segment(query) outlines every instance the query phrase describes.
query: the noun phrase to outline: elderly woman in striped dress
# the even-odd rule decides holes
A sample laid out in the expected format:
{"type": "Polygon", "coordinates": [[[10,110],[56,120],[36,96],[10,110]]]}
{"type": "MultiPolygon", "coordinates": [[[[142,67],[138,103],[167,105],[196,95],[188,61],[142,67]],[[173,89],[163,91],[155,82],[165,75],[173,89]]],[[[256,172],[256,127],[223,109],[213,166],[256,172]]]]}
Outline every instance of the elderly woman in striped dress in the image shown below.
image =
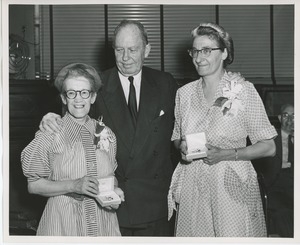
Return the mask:
{"type": "MultiPolygon", "coordinates": [[[[88,116],[91,105],[95,102],[97,91],[101,86],[101,79],[93,67],[80,63],[74,63],[64,67],[59,73],[55,81],[55,86],[59,90],[62,101],[67,107],[67,111],[61,122],[61,129],[58,134],[38,131],[30,144],[23,150],[21,157],[23,172],[28,180],[28,193],[46,196],[48,200],[38,227],[37,235],[58,236],[120,236],[120,231],[115,210],[119,205],[113,205],[104,208],[97,201],[99,178],[113,176],[117,165],[115,157],[116,153],[116,138],[113,132],[100,121],[96,121],[88,116]]],[[[121,189],[117,188],[115,179],[115,191],[124,201],[124,195],[121,189]]]]}

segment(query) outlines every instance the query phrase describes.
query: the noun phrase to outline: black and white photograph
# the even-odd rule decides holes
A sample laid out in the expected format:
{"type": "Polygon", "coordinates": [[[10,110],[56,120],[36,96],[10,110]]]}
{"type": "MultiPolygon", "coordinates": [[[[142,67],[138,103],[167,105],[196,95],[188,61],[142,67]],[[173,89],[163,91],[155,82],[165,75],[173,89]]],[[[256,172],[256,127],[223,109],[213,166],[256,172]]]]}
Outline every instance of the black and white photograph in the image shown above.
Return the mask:
{"type": "Polygon", "coordinates": [[[69,0],[57,1],[33,0],[29,1],[3,0],[1,4],[1,98],[2,210],[3,244],[53,243],[150,244],[218,244],[222,243],[289,244],[300,244],[299,194],[299,167],[294,165],[295,151],[295,111],[298,107],[297,88],[299,53],[299,4],[294,1],[155,1],[121,1],[69,0]]]}

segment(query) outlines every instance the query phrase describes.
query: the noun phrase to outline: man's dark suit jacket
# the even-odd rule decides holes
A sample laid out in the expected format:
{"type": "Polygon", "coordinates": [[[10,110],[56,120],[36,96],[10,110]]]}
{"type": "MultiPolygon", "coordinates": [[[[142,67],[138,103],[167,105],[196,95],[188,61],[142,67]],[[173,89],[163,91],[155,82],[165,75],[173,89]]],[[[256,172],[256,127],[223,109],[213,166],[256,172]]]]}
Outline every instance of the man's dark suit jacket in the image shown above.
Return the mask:
{"type": "Polygon", "coordinates": [[[294,185],[293,181],[294,167],[294,153],[293,146],[289,149],[289,153],[288,157],[291,164],[291,168],[282,171],[282,140],[281,129],[277,129],[278,136],[275,138],[276,150],[276,155],[273,157],[268,157],[253,161],[252,162],[255,168],[258,173],[262,173],[264,177],[264,182],[267,192],[268,199],[267,210],[268,217],[267,221],[268,227],[268,232],[271,234],[277,234],[283,237],[293,237],[293,217],[294,185]]]}
{"type": "Polygon", "coordinates": [[[113,68],[104,72],[101,76],[104,84],[98,93],[95,105],[95,116],[103,115],[103,120],[105,124],[111,128],[116,135],[117,139],[117,160],[118,166],[115,173],[119,183],[119,187],[125,192],[125,202],[121,204],[117,212],[119,223],[121,227],[129,227],[158,220],[167,216],[167,195],[173,170],[170,153],[171,141],[174,119],[174,111],[175,97],[177,86],[175,81],[171,74],[151,69],[143,66],[142,73],[140,99],[137,125],[135,130],[132,123],[130,114],[119,77],[117,68],[113,68]]]}
{"type": "Polygon", "coordinates": [[[274,139],[276,147],[276,155],[273,157],[268,157],[255,160],[251,160],[254,167],[258,174],[260,173],[263,174],[264,179],[264,183],[267,190],[267,192],[275,181],[281,169],[282,163],[282,144],[281,129],[276,129],[277,131],[278,136],[274,139]]]}
{"type": "MultiPolygon", "coordinates": [[[[282,166],[282,142],[281,129],[276,129],[278,134],[278,136],[274,139],[276,146],[276,155],[273,157],[267,157],[252,161],[252,162],[257,173],[262,173],[264,177],[264,181],[267,191],[271,191],[270,190],[275,183],[278,176],[281,170],[282,166]]],[[[289,154],[289,160],[290,160],[292,164],[291,169],[291,174],[293,175],[294,166],[294,162],[293,157],[294,153],[293,148],[292,150],[289,154]]]]}

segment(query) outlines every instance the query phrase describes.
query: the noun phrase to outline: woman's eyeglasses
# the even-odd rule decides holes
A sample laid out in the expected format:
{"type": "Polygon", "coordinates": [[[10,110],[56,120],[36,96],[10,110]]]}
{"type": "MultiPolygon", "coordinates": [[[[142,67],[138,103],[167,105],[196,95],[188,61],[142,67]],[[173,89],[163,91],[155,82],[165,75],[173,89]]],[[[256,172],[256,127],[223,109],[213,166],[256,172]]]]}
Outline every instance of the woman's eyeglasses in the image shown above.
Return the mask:
{"type": "Polygon", "coordinates": [[[197,58],[199,54],[200,53],[202,57],[205,57],[203,58],[209,57],[212,51],[216,50],[220,50],[223,48],[204,48],[199,50],[194,48],[187,50],[189,54],[192,58],[197,58]]]}
{"type": "Polygon", "coordinates": [[[66,97],[70,99],[74,99],[76,98],[78,93],[79,93],[82,98],[85,99],[89,98],[91,93],[91,91],[85,89],[83,90],[71,90],[65,91],[65,93],[66,97]]]}

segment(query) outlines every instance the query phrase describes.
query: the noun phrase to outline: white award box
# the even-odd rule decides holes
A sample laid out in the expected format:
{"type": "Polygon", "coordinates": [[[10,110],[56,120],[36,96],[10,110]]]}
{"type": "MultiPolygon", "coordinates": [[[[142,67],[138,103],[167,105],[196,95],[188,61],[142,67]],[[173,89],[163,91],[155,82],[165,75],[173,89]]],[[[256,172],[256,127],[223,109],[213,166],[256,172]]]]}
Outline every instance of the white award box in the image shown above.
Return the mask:
{"type": "Polygon", "coordinates": [[[121,200],[114,190],[114,178],[115,177],[111,176],[110,177],[98,179],[99,183],[98,188],[99,186],[99,193],[97,197],[97,201],[104,207],[114,204],[120,204],[121,202],[121,200]]]}
{"type": "Polygon", "coordinates": [[[207,141],[206,140],[206,136],[204,132],[199,133],[191,134],[186,135],[187,150],[187,154],[182,154],[182,158],[187,161],[190,161],[196,159],[203,158],[207,156],[207,149],[205,145],[207,141]]]}

